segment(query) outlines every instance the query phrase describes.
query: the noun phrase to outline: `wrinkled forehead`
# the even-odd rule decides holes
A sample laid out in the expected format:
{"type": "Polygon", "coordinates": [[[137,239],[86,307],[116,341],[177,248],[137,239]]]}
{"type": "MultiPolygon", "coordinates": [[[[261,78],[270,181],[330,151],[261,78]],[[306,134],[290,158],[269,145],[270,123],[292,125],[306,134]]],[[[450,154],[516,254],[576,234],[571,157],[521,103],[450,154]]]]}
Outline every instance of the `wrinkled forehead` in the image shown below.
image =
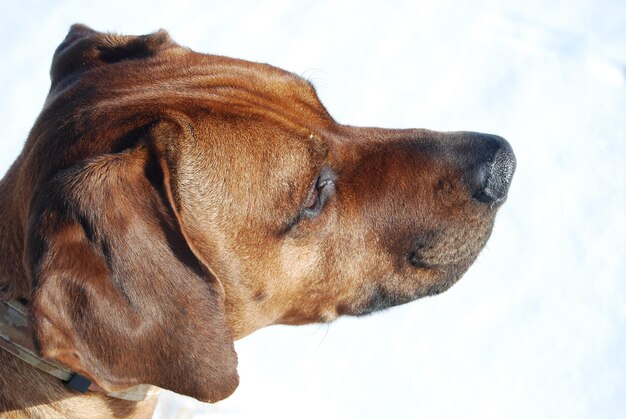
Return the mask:
{"type": "Polygon", "coordinates": [[[195,165],[199,164],[213,166],[200,168],[193,173],[221,174],[226,173],[237,174],[217,182],[227,189],[225,195],[235,197],[244,191],[246,200],[253,206],[256,196],[261,204],[269,196],[279,196],[282,201],[300,199],[328,155],[327,143],[317,134],[321,131],[328,131],[334,123],[318,99],[314,89],[307,81],[293,74],[269,65],[249,62],[225,57],[195,53],[188,50],[176,57],[182,70],[170,74],[154,90],[141,88],[142,82],[134,83],[133,101],[140,97],[143,104],[153,101],[168,109],[176,109],[188,123],[193,138],[178,146],[188,148],[181,159],[195,165]],[[292,194],[288,200],[282,193],[292,194]]]}
{"type": "Polygon", "coordinates": [[[91,136],[101,145],[100,152],[109,150],[129,133],[163,120],[172,121],[184,126],[191,135],[182,136],[178,148],[190,157],[201,151],[207,158],[202,162],[217,162],[241,173],[250,173],[250,179],[267,179],[288,169],[315,167],[325,154],[324,145],[314,133],[331,130],[335,123],[319,100],[313,87],[308,81],[290,72],[265,64],[196,52],[175,43],[164,30],[145,36],[129,36],[101,33],[80,25],[75,25],[56,51],[51,69],[52,87],[42,120],[73,129],[76,138],[91,136]],[[98,126],[97,133],[88,132],[98,126]]]}
{"type": "Polygon", "coordinates": [[[197,96],[215,113],[219,113],[249,117],[264,117],[268,122],[272,121],[284,125],[287,129],[296,130],[300,128],[310,130],[332,124],[332,119],[318,98],[314,88],[308,81],[294,74],[270,65],[225,57],[187,51],[175,57],[178,68],[168,70],[167,80],[162,81],[165,86],[171,85],[188,89],[186,107],[196,103],[197,96]]]}
{"type": "Polygon", "coordinates": [[[55,53],[51,70],[52,88],[50,97],[67,96],[78,90],[82,106],[87,101],[99,110],[109,107],[133,108],[137,112],[157,114],[169,110],[188,112],[203,110],[218,113],[243,116],[263,116],[294,129],[298,127],[310,129],[317,125],[326,125],[332,123],[332,119],[319,100],[313,87],[308,81],[294,74],[266,64],[195,52],[176,44],[165,31],[142,36],[124,36],[97,32],[80,25],[75,25],[55,53]]]}

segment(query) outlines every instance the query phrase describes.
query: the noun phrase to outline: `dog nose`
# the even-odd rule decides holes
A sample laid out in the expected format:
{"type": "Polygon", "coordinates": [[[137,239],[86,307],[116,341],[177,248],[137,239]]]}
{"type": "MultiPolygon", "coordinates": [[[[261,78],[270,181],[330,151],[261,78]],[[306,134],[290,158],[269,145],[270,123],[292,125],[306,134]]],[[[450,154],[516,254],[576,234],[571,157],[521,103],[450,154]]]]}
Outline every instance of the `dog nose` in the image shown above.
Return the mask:
{"type": "Polygon", "coordinates": [[[482,154],[481,162],[478,162],[473,168],[470,177],[470,181],[473,191],[473,198],[481,202],[490,204],[499,202],[504,200],[508,192],[516,166],[516,159],[511,146],[506,140],[500,137],[491,135],[482,135],[486,145],[482,154]]]}

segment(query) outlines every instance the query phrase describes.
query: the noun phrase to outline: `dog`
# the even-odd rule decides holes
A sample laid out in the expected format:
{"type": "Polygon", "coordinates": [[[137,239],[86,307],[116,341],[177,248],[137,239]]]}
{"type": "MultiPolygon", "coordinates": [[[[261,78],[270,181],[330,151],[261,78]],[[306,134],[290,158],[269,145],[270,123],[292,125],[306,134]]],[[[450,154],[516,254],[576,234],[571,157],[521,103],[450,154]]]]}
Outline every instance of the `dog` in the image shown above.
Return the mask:
{"type": "Polygon", "coordinates": [[[74,25],[53,56],[50,93],[21,153],[0,183],[0,292],[3,308],[0,359],[0,411],[11,417],[55,415],[73,417],[149,417],[156,403],[152,385],[212,403],[230,396],[238,385],[237,360],[233,342],[267,325],[330,322],[342,315],[359,316],[446,291],[468,270],[489,237],[498,208],[506,199],[517,161],[510,145],[498,136],[468,132],[443,133],[421,129],[398,130],[347,126],[334,121],[307,80],[273,66],[194,52],[175,43],[164,30],[144,36],[125,36],[98,32],[83,25],[74,25]]]}

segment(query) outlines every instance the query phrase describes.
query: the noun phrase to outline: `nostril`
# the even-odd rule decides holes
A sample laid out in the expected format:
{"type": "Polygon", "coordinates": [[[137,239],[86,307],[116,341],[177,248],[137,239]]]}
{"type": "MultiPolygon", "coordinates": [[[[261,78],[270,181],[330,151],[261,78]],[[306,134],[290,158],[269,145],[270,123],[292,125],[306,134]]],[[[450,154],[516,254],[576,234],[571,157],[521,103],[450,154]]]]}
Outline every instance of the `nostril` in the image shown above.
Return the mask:
{"type": "Polygon", "coordinates": [[[478,200],[485,203],[492,203],[501,201],[506,197],[516,166],[516,160],[512,148],[506,140],[499,138],[500,144],[492,159],[475,169],[473,182],[476,187],[473,197],[478,200]]]}

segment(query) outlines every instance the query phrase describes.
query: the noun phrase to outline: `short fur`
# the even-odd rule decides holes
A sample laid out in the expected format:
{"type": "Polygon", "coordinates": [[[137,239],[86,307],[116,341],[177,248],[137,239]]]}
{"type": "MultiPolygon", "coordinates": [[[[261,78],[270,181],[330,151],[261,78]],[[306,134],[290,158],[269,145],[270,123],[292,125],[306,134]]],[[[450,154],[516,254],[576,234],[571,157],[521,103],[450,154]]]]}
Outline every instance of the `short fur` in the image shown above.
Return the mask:
{"type": "MultiPolygon", "coordinates": [[[[50,94],[21,154],[0,184],[0,298],[26,301],[35,342],[42,357],[58,360],[110,392],[145,382],[213,403],[232,394],[238,383],[233,341],[267,325],[333,321],[339,314],[360,315],[446,290],[466,271],[488,239],[498,205],[486,205],[473,198],[467,175],[484,159],[491,144],[488,135],[353,127],[335,123],[307,81],[272,66],[195,52],[175,44],[163,30],[147,36],[124,36],[100,33],[76,24],[56,51],[52,65],[50,94]],[[318,215],[302,208],[323,192],[324,206],[318,215]],[[328,189],[317,191],[316,180],[321,172],[330,173],[328,189]]],[[[10,416],[60,414],[72,417],[150,416],[155,400],[136,403],[110,399],[98,393],[80,395],[64,388],[59,381],[0,351],[0,410],[10,416]]]]}

